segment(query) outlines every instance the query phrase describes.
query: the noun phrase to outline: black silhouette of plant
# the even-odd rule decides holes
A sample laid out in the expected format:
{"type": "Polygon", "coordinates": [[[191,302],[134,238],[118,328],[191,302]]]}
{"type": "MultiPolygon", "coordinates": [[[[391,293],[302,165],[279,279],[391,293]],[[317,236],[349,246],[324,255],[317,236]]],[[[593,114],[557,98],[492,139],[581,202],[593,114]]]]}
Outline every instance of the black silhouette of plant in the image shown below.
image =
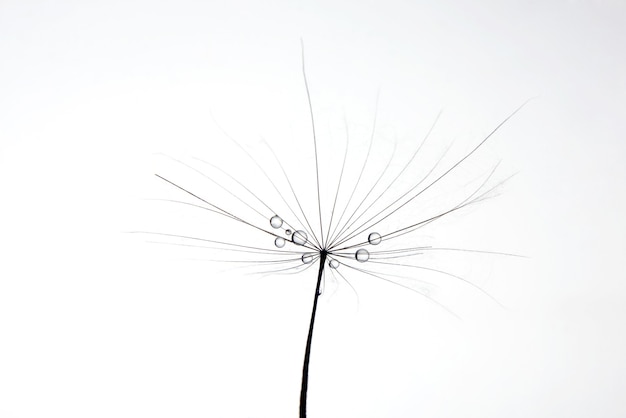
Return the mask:
{"type": "MultiPolygon", "coordinates": [[[[276,163],[269,168],[259,163],[259,159],[223,130],[227,142],[238,150],[242,158],[239,162],[246,172],[255,172],[256,181],[264,181],[269,185],[273,198],[262,197],[246,182],[213,163],[197,158],[190,162],[168,157],[190,174],[203,180],[207,186],[203,189],[186,187],[184,182],[159,173],[155,175],[179,194],[190,199],[185,201],[173,198],[166,201],[204,212],[213,223],[221,220],[242,231],[257,231],[258,244],[243,243],[234,239],[218,239],[197,234],[186,235],[170,232],[141,232],[169,239],[168,244],[211,250],[222,255],[211,260],[255,267],[255,273],[270,274],[294,274],[318,265],[317,276],[305,349],[301,384],[299,417],[306,418],[309,365],[318,300],[325,287],[327,278],[337,284],[342,283],[357,294],[348,272],[355,272],[413,292],[458,318],[455,312],[430,294],[436,282],[418,278],[418,273],[435,274],[470,287],[496,301],[479,286],[459,275],[437,268],[411,262],[428,253],[457,251],[506,255],[510,254],[459,248],[439,247],[415,243],[416,232],[456,213],[492,197],[505,180],[492,182],[498,163],[475,178],[461,180],[463,185],[455,184],[453,175],[485,145],[503,125],[525,105],[518,107],[470,149],[448,162],[451,146],[437,153],[429,145],[438,117],[421,140],[416,143],[412,151],[396,158],[395,147],[384,147],[386,151],[392,150],[381,170],[370,170],[375,151],[373,145],[378,138],[376,116],[369,131],[367,150],[360,160],[350,157],[350,129],[344,124],[346,142],[342,159],[338,160],[333,146],[333,158],[322,157],[311,96],[302,55],[302,70],[310,117],[311,141],[297,145],[302,148],[311,143],[315,169],[313,178],[314,190],[305,197],[291,181],[291,176],[267,141],[262,140],[261,145],[276,163]],[[339,174],[332,184],[323,175],[333,171],[325,161],[340,161],[339,174]],[[447,182],[452,191],[444,189],[438,196],[435,191],[447,182]],[[443,209],[434,209],[432,203],[443,199],[443,209]],[[218,201],[213,197],[216,190],[222,196],[218,201]],[[306,202],[316,201],[313,209],[306,202]]],[[[295,165],[300,168],[308,163],[300,152],[295,165]]]]}

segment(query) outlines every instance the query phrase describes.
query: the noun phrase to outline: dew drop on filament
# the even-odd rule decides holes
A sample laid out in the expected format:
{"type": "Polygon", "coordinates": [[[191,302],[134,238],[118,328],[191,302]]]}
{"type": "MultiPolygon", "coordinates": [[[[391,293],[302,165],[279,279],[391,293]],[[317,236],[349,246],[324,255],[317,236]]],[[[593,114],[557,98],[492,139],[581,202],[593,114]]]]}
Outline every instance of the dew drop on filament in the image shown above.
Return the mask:
{"type": "Polygon", "coordinates": [[[278,215],[274,215],[274,216],[270,218],[270,225],[274,228],[276,229],[281,227],[283,223],[283,220],[278,215]]]}
{"type": "Polygon", "coordinates": [[[364,262],[368,261],[370,255],[368,251],[365,249],[360,249],[356,251],[355,255],[355,259],[360,262],[364,262]]]}
{"type": "Polygon", "coordinates": [[[286,229],[285,232],[286,235],[291,235],[292,233],[291,229],[286,229]]]}
{"type": "Polygon", "coordinates": [[[286,242],[284,238],[280,237],[276,237],[275,242],[274,242],[276,247],[280,248],[284,247],[286,242]]]}
{"type": "Polygon", "coordinates": [[[292,242],[297,245],[304,245],[307,243],[308,237],[305,231],[301,230],[296,230],[292,235],[292,242]]]}
{"type": "Polygon", "coordinates": [[[303,254],[301,258],[303,263],[305,264],[309,264],[313,261],[314,257],[312,254],[303,254]]]}
{"type": "Polygon", "coordinates": [[[338,268],[340,264],[338,260],[334,259],[331,259],[329,262],[330,269],[331,268],[336,269],[338,268]]]}
{"type": "Polygon", "coordinates": [[[376,245],[378,245],[382,240],[382,238],[380,234],[376,232],[373,232],[369,234],[368,239],[369,244],[376,245]]]}

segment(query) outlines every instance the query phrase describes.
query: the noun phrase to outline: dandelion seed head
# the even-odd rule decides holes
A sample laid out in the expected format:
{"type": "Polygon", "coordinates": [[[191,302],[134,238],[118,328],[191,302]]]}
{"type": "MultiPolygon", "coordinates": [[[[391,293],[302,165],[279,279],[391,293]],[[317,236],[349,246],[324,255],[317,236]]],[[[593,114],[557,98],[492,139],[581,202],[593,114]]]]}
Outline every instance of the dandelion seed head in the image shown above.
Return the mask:
{"type": "Polygon", "coordinates": [[[234,177],[209,162],[201,168],[174,159],[193,174],[210,183],[219,194],[193,190],[179,181],[157,176],[194,202],[177,202],[221,219],[250,232],[250,240],[236,242],[232,238],[244,235],[228,233],[225,239],[217,238],[213,229],[209,238],[204,238],[193,224],[194,234],[160,234],[180,241],[175,245],[219,252],[219,259],[208,260],[226,262],[244,268],[252,267],[262,274],[294,274],[308,270],[317,260],[319,266],[303,370],[300,417],[306,417],[306,398],[309,356],[318,296],[331,297],[334,292],[325,292],[327,284],[341,283],[354,292],[358,304],[357,288],[364,282],[371,279],[400,289],[412,291],[434,307],[458,317],[439,296],[441,287],[447,283],[471,287],[494,299],[479,286],[448,268],[433,263],[425,254],[462,254],[474,251],[461,248],[426,246],[418,231],[491,197],[501,183],[489,183],[498,165],[475,177],[468,175],[467,164],[484,144],[517,110],[470,149],[456,156],[449,152],[452,144],[441,144],[431,135],[439,115],[421,139],[410,141],[411,151],[397,150],[397,142],[391,148],[377,125],[378,102],[372,124],[363,132],[351,129],[345,120],[345,149],[342,160],[338,156],[332,136],[315,130],[314,109],[305,76],[312,143],[308,153],[298,142],[298,158],[279,158],[272,147],[264,139],[260,146],[271,163],[265,165],[259,150],[251,151],[223,132],[254,167],[234,177]],[[437,293],[432,295],[430,287],[437,283],[437,293]]]}

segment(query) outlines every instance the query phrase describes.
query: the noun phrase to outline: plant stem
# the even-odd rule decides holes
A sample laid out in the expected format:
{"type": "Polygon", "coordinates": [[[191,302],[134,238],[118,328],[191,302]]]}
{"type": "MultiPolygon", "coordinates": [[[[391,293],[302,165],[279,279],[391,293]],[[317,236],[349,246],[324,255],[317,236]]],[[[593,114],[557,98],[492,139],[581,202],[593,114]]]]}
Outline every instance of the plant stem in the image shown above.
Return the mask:
{"type": "Polygon", "coordinates": [[[300,411],[299,418],[306,418],[306,406],[307,396],[309,363],[312,339],[317,306],[318,299],[320,292],[320,287],[327,255],[326,251],[320,251],[320,263],[317,282],[316,286],[311,317],[304,359],[302,379],[300,401],[300,411]]]}

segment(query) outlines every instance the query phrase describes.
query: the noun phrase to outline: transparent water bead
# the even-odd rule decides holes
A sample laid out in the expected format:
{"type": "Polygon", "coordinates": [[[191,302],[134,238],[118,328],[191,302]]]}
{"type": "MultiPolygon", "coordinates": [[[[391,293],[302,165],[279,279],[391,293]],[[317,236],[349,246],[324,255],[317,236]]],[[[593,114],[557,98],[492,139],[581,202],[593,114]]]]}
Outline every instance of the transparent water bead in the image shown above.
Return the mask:
{"type": "Polygon", "coordinates": [[[291,229],[286,229],[285,232],[286,235],[291,235],[292,233],[291,229]]]}
{"type": "Polygon", "coordinates": [[[331,268],[336,269],[338,268],[340,264],[338,260],[334,259],[331,259],[329,262],[330,269],[331,268]]]}
{"type": "Polygon", "coordinates": [[[296,230],[292,235],[292,242],[297,245],[304,245],[307,243],[308,237],[305,231],[301,230],[296,230]]]}
{"type": "Polygon", "coordinates": [[[303,254],[301,258],[303,263],[305,264],[309,264],[314,260],[314,256],[311,254],[303,254]]]}
{"type": "Polygon", "coordinates": [[[360,262],[364,262],[368,261],[370,256],[369,252],[365,249],[360,249],[356,251],[355,255],[355,259],[360,262]]]}
{"type": "Polygon", "coordinates": [[[276,237],[275,242],[274,242],[276,247],[280,248],[284,247],[286,242],[284,238],[280,237],[276,237]]]}
{"type": "Polygon", "coordinates": [[[368,242],[373,245],[378,245],[382,240],[382,238],[380,234],[376,232],[373,232],[369,234],[368,238],[368,242]]]}
{"type": "Polygon", "coordinates": [[[270,225],[274,228],[276,229],[281,227],[283,223],[283,220],[278,215],[274,215],[274,216],[270,218],[270,225]]]}

